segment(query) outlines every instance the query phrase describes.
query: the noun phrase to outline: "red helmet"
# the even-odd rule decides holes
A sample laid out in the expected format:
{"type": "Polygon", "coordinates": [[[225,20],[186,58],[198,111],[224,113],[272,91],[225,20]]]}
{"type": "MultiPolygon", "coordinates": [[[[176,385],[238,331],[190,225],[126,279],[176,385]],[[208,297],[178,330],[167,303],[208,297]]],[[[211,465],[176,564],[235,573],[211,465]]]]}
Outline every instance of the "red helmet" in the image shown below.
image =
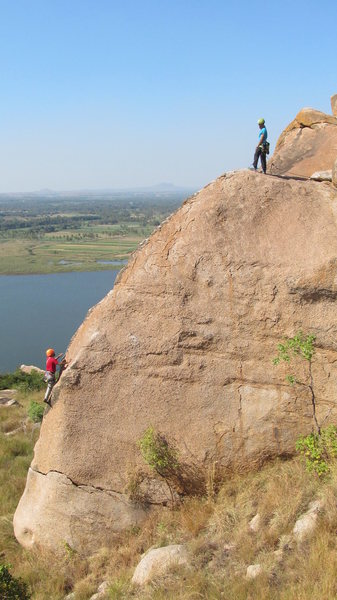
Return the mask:
{"type": "Polygon", "coordinates": [[[46,356],[48,357],[55,356],[55,352],[54,349],[50,348],[46,350],[46,356]]]}

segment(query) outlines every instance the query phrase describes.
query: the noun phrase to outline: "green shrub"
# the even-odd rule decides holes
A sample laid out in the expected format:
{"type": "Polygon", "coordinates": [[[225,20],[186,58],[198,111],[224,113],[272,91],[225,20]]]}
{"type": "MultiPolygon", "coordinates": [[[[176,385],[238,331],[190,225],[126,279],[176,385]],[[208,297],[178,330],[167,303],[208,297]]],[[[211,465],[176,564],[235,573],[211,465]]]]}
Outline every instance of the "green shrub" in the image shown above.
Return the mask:
{"type": "Polygon", "coordinates": [[[300,437],[296,444],[296,450],[301,454],[305,456],[306,462],[306,467],[309,472],[314,472],[320,477],[329,473],[330,469],[329,463],[337,457],[337,428],[333,425],[331,425],[325,429],[321,429],[320,433],[312,433],[307,436],[300,437]]]}
{"type": "Polygon", "coordinates": [[[298,384],[307,388],[308,392],[310,393],[313,413],[313,418],[319,434],[320,432],[320,425],[318,422],[316,415],[316,404],[312,366],[312,362],[315,351],[314,343],[316,338],[311,333],[305,336],[301,330],[292,338],[284,338],[284,343],[277,346],[278,352],[277,356],[273,360],[273,364],[278,365],[283,361],[289,364],[293,358],[300,358],[306,361],[307,366],[306,373],[303,381],[298,380],[294,374],[287,374],[286,379],[290,385],[298,384]]]}
{"type": "Polygon", "coordinates": [[[44,412],[44,406],[39,403],[32,400],[31,401],[28,408],[28,415],[31,420],[36,423],[42,421],[44,412]]]}
{"type": "MultiPolygon", "coordinates": [[[[291,362],[291,357],[295,357],[298,356],[304,359],[310,363],[315,352],[314,344],[315,336],[310,334],[306,336],[304,336],[302,331],[299,331],[293,338],[284,338],[284,344],[278,344],[277,348],[278,352],[277,356],[273,360],[273,365],[278,365],[282,361],[289,363],[291,362]]],[[[287,375],[287,380],[291,385],[297,381],[294,375],[287,375]]]]}
{"type": "Polygon", "coordinates": [[[179,468],[177,453],[174,449],[170,448],[166,439],[160,434],[155,431],[153,427],[150,426],[144,433],[142,437],[138,442],[143,458],[148,465],[160,475],[165,478],[174,472],[179,468]]]}
{"type": "Polygon", "coordinates": [[[28,586],[22,579],[13,577],[10,573],[8,568],[9,567],[3,564],[0,564],[0,596],[1,600],[29,600],[30,596],[28,592],[28,586]]]}
{"type": "Polygon", "coordinates": [[[0,389],[4,389],[15,388],[26,393],[33,391],[38,391],[44,388],[45,384],[43,380],[43,375],[37,371],[33,370],[30,374],[22,372],[20,369],[18,369],[12,373],[8,373],[0,376],[0,389]]]}

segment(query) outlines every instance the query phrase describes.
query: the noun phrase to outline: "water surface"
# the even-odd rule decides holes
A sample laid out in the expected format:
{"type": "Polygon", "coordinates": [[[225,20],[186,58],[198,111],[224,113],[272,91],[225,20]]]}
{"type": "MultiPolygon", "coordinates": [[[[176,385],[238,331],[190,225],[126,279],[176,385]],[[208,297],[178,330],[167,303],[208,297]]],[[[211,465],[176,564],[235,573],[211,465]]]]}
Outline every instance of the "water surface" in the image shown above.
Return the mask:
{"type": "Polygon", "coordinates": [[[44,369],[45,363],[45,358],[44,354],[47,347],[53,347],[57,354],[65,351],[73,335],[85,317],[89,309],[99,301],[112,289],[118,271],[102,271],[98,272],[78,272],[44,275],[0,276],[0,373],[12,371],[21,364],[33,364],[44,369]]]}

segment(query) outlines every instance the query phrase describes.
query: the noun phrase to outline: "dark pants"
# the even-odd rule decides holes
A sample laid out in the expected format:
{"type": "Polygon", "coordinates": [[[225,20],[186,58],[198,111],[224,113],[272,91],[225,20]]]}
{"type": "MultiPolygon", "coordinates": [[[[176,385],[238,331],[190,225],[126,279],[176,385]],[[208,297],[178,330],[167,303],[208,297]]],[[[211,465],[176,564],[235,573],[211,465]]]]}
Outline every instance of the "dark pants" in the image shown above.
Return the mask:
{"type": "Polygon", "coordinates": [[[262,146],[258,146],[256,149],[254,156],[253,166],[256,170],[257,167],[259,157],[260,159],[263,172],[266,173],[266,154],[262,146]]]}

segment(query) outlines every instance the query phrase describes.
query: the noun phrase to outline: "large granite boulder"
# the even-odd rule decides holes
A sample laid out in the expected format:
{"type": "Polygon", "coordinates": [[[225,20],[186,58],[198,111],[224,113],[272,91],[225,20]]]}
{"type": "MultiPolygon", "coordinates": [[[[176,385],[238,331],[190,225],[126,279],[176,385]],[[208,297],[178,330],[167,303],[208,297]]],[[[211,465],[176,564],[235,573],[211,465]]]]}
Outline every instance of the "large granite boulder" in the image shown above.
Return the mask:
{"type": "Polygon", "coordinates": [[[277,142],[274,153],[268,164],[268,172],[275,175],[282,175],[304,177],[309,177],[316,171],[330,171],[337,155],[337,117],[328,115],[322,112],[309,108],[303,108],[283,132],[277,142]]]}
{"type": "MultiPolygon", "coordinates": [[[[70,364],[54,391],[53,407],[45,416],[23,496],[14,517],[15,535],[24,546],[40,545],[61,549],[65,542],[77,549],[92,550],[112,540],[115,532],[143,518],[146,509],[131,502],[126,491],[138,470],[145,467],[137,443],[150,424],[179,452],[179,460],[190,477],[190,490],[201,485],[210,469],[220,474],[235,469],[250,468],[271,457],[294,453],[295,439],[315,428],[314,409],[319,423],[336,422],[337,333],[336,310],[337,286],[337,190],[330,184],[273,177],[244,170],[221,176],[183,204],[133,256],[110,293],[92,309],[74,337],[66,354],[70,364]],[[273,367],[272,359],[283,336],[291,336],[300,329],[317,335],[317,351],[312,365],[317,404],[313,407],[310,392],[305,386],[286,384],[287,367],[273,367]]],[[[147,503],[170,502],[170,493],[165,483],[146,471],[141,484],[147,489],[147,503]]],[[[299,363],[295,369],[300,380],[306,377],[305,364],[299,363]]]]}

